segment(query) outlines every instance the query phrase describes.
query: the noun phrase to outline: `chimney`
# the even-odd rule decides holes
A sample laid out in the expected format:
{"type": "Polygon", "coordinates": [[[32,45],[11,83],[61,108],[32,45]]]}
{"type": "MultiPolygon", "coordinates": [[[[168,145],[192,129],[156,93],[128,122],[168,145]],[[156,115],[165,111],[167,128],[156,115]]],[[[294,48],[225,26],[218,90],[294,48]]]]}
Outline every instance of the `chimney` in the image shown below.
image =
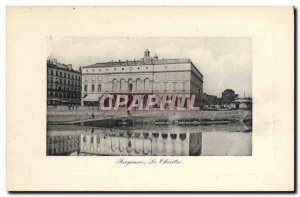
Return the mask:
{"type": "Polygon", "coordinates": [[[57,59],[54,58],[52,62],[53,62],[54,65],[57,65],[57,59]]]}
{"type": "Polygon", "coordinates": [[[72,70],[72,64],[68,64],[67,66],[68,70],[72,70]]]}
{"type": "Polygon", "coordinates": [[[146,51],[144,53],[144,57],[150,57],[150,52],[147,48],[146,51]]]}

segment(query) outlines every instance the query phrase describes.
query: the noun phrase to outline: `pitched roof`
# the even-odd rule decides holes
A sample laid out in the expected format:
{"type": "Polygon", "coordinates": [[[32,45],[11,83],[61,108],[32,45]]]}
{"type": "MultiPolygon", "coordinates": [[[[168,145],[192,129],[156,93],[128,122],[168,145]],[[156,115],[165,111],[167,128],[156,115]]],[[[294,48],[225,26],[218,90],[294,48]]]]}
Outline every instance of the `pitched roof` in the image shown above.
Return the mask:
{"type": "Polygon", "coordinates": [[[252,101],[248,99],[240,98],[233,101],[235,103],[252,103],[252,101]]]}

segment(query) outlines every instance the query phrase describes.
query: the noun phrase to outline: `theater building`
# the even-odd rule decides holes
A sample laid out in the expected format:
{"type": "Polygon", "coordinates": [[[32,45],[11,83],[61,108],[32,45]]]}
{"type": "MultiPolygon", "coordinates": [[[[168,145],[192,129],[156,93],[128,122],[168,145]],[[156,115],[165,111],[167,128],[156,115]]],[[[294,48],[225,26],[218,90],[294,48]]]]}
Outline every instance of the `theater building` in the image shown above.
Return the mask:
{"type": "Polygon", "coordinates": [[[59,63],[56,59],[48,59],[47,62],[47,105],[69,105],[67,104],[80,105],[81,103],[81,72],[73,69],[71,64],[67,64],[69,65],[59,63]]]}
{"type": "Polygon", "coordinates": [[[153,58],[150,55],[150,51],[146,50],[143,58],[131,61],[114,61],[102,63],[98,63],[91,65],[82,67],[82,100],[81,104],[84,106],[97,106],[102,95],[107,94],[118,95],[122,94],[131,95],[145,95],[144,100],[149,95],[155,94],[161,96],[168,95],[171,99],[172,95],[180,96],[185,95],[189,97],[192,94],[196,96],[194,106],[201,106],[201,96],[203,92],[203,76],[190,59],[159,59],[156,54],[153,58]]]}

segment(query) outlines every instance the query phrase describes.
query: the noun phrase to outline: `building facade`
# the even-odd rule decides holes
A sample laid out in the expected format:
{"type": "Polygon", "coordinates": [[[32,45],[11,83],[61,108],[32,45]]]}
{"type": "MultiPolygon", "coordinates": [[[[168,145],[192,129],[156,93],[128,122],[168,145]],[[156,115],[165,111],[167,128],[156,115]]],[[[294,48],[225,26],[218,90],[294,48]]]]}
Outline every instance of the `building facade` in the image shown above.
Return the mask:
{"type": "Polygon", "coordinates": [[[239,98],[235,100],[231,103],[231,105],[232,109],[236,109],[239,110],[237,109],[251,110],[252,108],[252,101],[248,99],[243,98],[239,98]]]}
{"type": "Polygon", "coordinates": [[[137,95],[151,95],[153,94],[161,96],[166,95],[170,96],[175,95],[179,96],[184,95],[191,96],[193,93],[196,97],[194,106],[201,106],[201,96],[203,92],[203,76],[190,59],[159,59],[155,54],[154,58],[150,56],[150,52],[146,50],[143,58],[131,61],[123,61],[100,63],[93,64],[82,68],[82,105],[87,106],[97,106],[102,95],[107,94],[118,95],[116,94],[137,95]]]}
{"type": "Polygon", "coordinates": [[[71,104],[76,105],[81,105],[81,72],[73,69],[71,64],[66,65],[64,64],[58,63],[56,59],[48,59],[47,62],[47,105],[67,105],[71,104]]]}

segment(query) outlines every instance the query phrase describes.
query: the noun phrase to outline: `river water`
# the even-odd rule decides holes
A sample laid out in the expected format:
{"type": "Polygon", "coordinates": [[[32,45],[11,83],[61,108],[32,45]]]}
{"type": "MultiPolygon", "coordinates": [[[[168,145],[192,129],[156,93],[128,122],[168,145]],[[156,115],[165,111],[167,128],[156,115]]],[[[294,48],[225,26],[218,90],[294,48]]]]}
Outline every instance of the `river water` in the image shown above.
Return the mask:
{"type": "Polygon", "coordinates": [[[105,128],[97,127],[76,126],[58,125],[52,126],[48,125],[47,132],[47,155],[56,156],[122,156],[252,156],[252,130],[251,126],[247,126],[242,122],[220,125],[194,126],[178,126],[174,125],[164,126],[160,125],[142,126],[144,125],[105,128]]]}

